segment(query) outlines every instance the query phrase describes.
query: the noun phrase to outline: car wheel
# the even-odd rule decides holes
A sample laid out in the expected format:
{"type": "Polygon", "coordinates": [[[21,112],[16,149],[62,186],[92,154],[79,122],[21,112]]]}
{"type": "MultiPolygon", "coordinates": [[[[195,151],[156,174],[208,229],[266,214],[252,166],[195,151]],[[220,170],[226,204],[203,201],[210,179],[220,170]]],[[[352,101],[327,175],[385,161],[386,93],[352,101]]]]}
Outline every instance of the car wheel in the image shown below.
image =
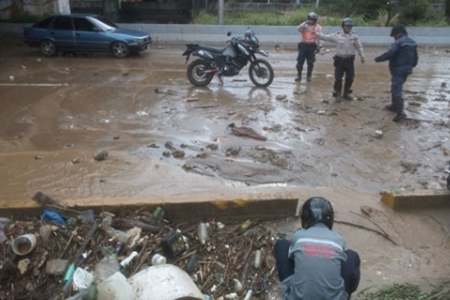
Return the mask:
{"type": "Polygon", "coordinates": [[[127,57],[130,53],[128,45],[123,42],[114,42],[111,47],[112,52],[114,56],[118,58],[122,58],[127,57]]]}
{"type": "Polygon", "coordinates": [[[39,46],[42,54],[46,56],[53,56],[57,54],[57,49],[56,45],[53,41],[49,40],[44,40],[42,41],[41,41],[39,46]]]}

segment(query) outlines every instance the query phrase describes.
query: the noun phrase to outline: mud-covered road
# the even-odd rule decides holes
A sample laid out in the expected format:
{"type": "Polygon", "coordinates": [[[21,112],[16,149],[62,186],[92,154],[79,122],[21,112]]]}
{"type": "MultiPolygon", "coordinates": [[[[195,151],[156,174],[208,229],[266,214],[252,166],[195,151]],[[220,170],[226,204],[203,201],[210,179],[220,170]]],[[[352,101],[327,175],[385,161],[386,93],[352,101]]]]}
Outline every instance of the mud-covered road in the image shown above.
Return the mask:
{"type": "Polygon", "coordinates": [[[399,123],[391,122],[395,114],[382,110],[390,101],[390,79],[387,63],[374,63],[373,58],[386,49],[382,48],[366,48],[366,65],[356,61],[356,78],[353,89],[357,100],[335,103],[331,95],[333,82],[332,49],[326,49],[318,56],[312,83],[294,83],[296,52],[292,49],[269,49],[269,59],[275,71],[275,80],[268,89],[254,88],[245,68],[238,77],[225,78],[223,86],[216,77],[206,88],[193,87],[187,80],[182,46],[152,46],[151,50],[125,59],[116,59],[108,55],[42,57],[37,50],[20,45],[5,45],[0,48],[0,98],[0,163],[5,171],[0,174],[0,198],[13,200],[28,199],[42,187],[56,198],[80,198],[144,196],[150,193],[160,195],[202,189],[214,189],[223,185],[238,185],[281,184],[303,186],[345,187],[361,191],[378,192],[384,189],[420,189],[445,187],[445,172],[449,151],[450,53],[444,49],[421,48],[419,64],[405,86],[406,109],[409,119],[399,123]],[[228,134],[227,127],[230,123],[251,128],[266,137],[267,142],[228,134]],[[101,162],[93,160],[94,155],[103,149],[109,153],[108,159],[101,162]]]}
{"type": "MultiPolygon", "coordinates": [[[[406,282],[432,283],[448,276],[448,227],[442,226],[448,218],[448,212],[395,213],[382,206],[377,195],[382,190],[445,189],[445,169],[449,162],[450,53],[444,49],[420,48],[419,64],[405,86],[406,110],[409,118],[399,123],[392,122],[393,114],[382,109],[390,100],[390,78],[387,63],[375,64],[372,59],[386,48],[366,48],[366,64],[356,63],[356,78],[353,89],[357,100],[335,103],[331,95],[333,82],[332,49],[318,55],[312,83],[294,83],[296,53],[293,49],[269,48],[269,59],[275,71],[275,80],[268,89],[255,88],[249,80],[246,69],[237,77],[224,79],[223,86],[216,77],[206,88],[192,87],[186,77],[186,66],[182,57],[183,46],[152,46],[150,51],[124,59],[116,59],[108,55],[42,57],[36,50],[22,45],[1,44],[0,56],[0,201],[7,202],[28,201],[38,190],[58,200],[162,197],[192,193],[219,193],[241,188],[268,187],[287,189],[295,186],[306,187],[301,197],[312,196],[318,192],[332,201],[336,211],[336,228],[362,257],[362,279],[360,290],[385,283],[406,282]],[[230,123],[251,128],[268,139],[264,141],[231,135],[227,128],[230,123]],[[108,152],[106,159],[99,161],[93,158],[102,151],[108,152]],[[369,231],[365,227],[385,233],[391,240],[369,231]],[[369,219],[360,215],[369,212],[369,219]]],[[[289,218],[276,224],[274,231],[290,233],[300,225],[289,218]]]]}

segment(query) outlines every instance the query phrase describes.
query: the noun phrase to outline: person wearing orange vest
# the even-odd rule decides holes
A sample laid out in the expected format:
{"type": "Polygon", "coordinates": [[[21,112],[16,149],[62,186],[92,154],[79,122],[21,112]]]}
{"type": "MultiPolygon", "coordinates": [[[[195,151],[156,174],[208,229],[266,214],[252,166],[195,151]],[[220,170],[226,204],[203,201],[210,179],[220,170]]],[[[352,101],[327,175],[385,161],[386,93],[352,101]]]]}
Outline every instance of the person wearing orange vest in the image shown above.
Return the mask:
{"type": "Polygon", "coordinates": [[[297,29],[302,36],[302,40],[298,45],[298,52],[296,68],[297,68],[297,76],[294,81],[301,81],[302,77],[302,73],[303,67],[305,60],[307,61],[307,82],[310,82],[312,79],[312,73],[314,66],[315,58],[315,54],[319,52],[322,44],[318,39],[316,33],[321,33],[322,29],[321,25],[317,23],[318,15],[314,12],[310,12],[307,17],[307,20],[299,25],[297,29]]]}

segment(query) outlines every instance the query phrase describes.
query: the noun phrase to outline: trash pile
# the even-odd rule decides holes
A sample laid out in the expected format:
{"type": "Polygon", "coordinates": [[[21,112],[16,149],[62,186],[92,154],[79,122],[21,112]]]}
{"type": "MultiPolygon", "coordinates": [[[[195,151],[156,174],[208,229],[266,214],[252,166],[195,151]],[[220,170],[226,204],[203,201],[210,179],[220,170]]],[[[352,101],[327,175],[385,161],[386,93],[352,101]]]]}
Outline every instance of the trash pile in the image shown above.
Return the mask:
{"type": "Polygon", "coordinates": [[[162,206],[150,212],[144,209],[133,211],[122,210],[119,216],[105,211],[97,215],[91,210],[83,211],[64,207],[42,193],[38,193],[32,198],[43,206],[43,211],[40,217],[22,217],[20,221],[0,216],[0,227],[1,258],[0,265],[0,299],[153,299],[161,300],[188,297],[201,300],[206,299],[278,299],[279,285],[272,251],[275,241],[275,235],[258,220],[249,220],[228,225],[215,220],[196,223],[185,223],[177,224],[168,219],[162,206]]]}

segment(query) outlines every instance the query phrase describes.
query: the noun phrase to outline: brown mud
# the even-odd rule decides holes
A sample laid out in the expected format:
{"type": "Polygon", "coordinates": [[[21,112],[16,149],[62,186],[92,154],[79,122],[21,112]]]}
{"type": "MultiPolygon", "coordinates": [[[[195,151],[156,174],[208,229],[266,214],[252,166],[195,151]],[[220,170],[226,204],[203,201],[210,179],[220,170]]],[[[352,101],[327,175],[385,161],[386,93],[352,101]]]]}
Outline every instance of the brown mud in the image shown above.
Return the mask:
{"type": "MultiPolygon", "coordinates": [[[[335,103],[331,94],[333,82],[332,48],[318,55],[312,82],[294,83],[296,52],[291,49],[269,49],[269,60],[275,71],[275,80],[268,89],[255,88],[250,81],[246,67],[238,77],[224,78],[223,86],[216,77],[206,88],[193,87],[186,78],[186,66],[182,57],[183,46],[153,46],[149,51],[121,60],[106,55],[42,57],[36,50],[22,45],[3,45],[0,49],[0,200],[5,201],[27,201],[39,190],[59,200],[161,196],[212,191],[218,193],[226,188],[285,187],[328,187],[322,194],[335,200],[339,210],[352,222],[363,205],[374,207],[377,221],[390,236],[398,236],[397,244],[364,230],[337,223],[337,227],[349,242],[349,246],[364,254],[362,288],[383,283],[410,281],[423,282],[448,277],[448,227],[443,220],[448,219],[448,212],[418,213],[392,213],[375,200],[381,190],[445,189],[445,169],[449,161],[450,52],[443,49],[419,48],[419,64],[404,86],[407,118],[398,124],[391,121],[395,114],[382,109],[390,102],[390,78],[387,63],[375,63],[372,59],[386,48],[366,48],[366,65],[356,61],[356,77],[353,87],[355,100],[335,103]],[[265,141],[230,134],[226,127],[233,122],[238,127],[248,127],[268,139],[265,141]],[[101,151],[108,151],[106,159],[99,161],[93,157],[101,151]],[[358,202],[352,190],[364,194],[366,201],[358,202]]],[[[289,233],[299,225],[290,219],[286,224],[278,224],[278,230],[289,233]]]]}

